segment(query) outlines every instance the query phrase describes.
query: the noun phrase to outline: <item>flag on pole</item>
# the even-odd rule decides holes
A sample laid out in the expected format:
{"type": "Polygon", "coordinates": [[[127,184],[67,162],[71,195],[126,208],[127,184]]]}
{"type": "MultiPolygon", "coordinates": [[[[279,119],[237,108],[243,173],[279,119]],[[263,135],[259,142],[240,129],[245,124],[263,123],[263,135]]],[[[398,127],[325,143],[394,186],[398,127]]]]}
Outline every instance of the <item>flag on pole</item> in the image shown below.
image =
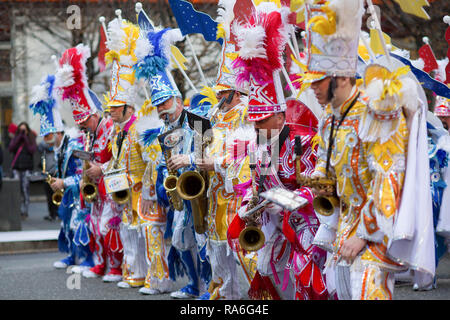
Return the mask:
{"type": "Polygon", "coordinates": [[[101,72],[103,72],[105,69],[106,68],[105,57],[106,52],[108,51],[106,45],[106,36],[105,31],[102,25],[100,25],[100,40],[98,54],[98,63],[100,71],[101,72]]]}
{"type": "Polygon", "coordinates": [[[428,73],[432,71],[433,70],[438,69],[438,64],[434,54],[431,47],[428,43],[425,43],[418,51],[420,58],[424,61],[424,65],[423,70],[428,73]]]}
{"type": "Polygon", "coordinates": [[[183,69],[183,70],[187,70],[185,64],[187,61],[187,60],[181,52],[176,46],[172,45],[171,48],[172,55],[171,60],[171,67],[175,69],[176,68],[178,68],[178,65],[183,69]],[[178,63],[178,64],[175,62],[174,59],[176,59],[178,63]]]}
{"type": "Polygon", "coordinates": [[[137,17],[137,21],[139,26],[141,30],[145,30],[147,31],[154,30],[154,27],[152,23],[148,18],[143,9],[138,13],[137,17]]]}
{"type": "Polygon", "coordinates": [[[445,39],[448,44],[447,56],[449,60],[445,69],[446,73],[446,78],[445,82],[446,84],[450,84],[450,19],[449,15],[444,18],[444,22],[448,24],[449,24],[449,28],[448,26],[447,29],[445,33],[445,39]]]}
{"type": "MultiPolygon", "coordinates": [[[[384,55],[385,53],[383,48],[382,41],[381,41],[377,30],[375,29],[370,29],[370,46],[374,54],[380,54],[384,55]]],[[[391,37],[386,34],[386,33],[382,32],[383,37],[386,45],[391,45],[392,50],[398,49],[396,47],[392,45],[391,41],[391,37]]]]}
{"type": "Polygon", "coordinates": [[[423,7],[425,6],[429,6],[429,4],[427,0],[395,0],[399,5],[401,9],[405,12],[422,18],[430,21],[430,17],[423,7]]]}
{"type": "Polygon", "coordinates": [[[193,33],[198,33],[202,34],[205,40],[210,41],[218,41],[222,46],[222,39],[216,39],[217,27],[218,23],[211,18],[208,14],[197,11],[194,9],[192,4],[186,1],[180,0],[168,0],[171,7],[179,28],[184,36],[193,33]]]}
{"type": "Polygon", "coordinates": [[[415,67],[412,64],[409,60],[393,53],[390,53],[390,56],[400,61],[404,64],[409,66],[412,72],[423,87],[432,91],[437,95],[450,99],[450,88],[442,82],[437,80],[433,78],[427,73],[422,70],[415,67]]]}

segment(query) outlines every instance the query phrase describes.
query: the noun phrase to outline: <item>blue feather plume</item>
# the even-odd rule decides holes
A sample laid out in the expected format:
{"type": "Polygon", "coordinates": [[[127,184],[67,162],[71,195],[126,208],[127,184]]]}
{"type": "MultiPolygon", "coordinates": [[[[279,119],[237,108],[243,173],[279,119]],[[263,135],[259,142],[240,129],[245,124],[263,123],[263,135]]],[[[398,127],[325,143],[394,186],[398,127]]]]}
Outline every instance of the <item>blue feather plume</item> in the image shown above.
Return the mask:
{"type": "Polygon", "coordinates": [[[146,147],[152,144],[158,135],[161,133],[162,129],[161,127],[157,127],[159,128],[148,129],[144,131],[141,135],[141,138],[143,142],[146,147]]]}
{"type": "Polygon", "coordinates": [[[165,45],[162,40],[164,34],[168,31],[172,29],[166,28],[162,30],[157,32],[150,30],[147,34],[147,38],[152,46],[152,51],[140,61],[133,67],[136,72],[136,77],[140,79],[141,78],[148,79],[155,76],[159,73],[165,70],[169,63],[169,59],[166,55],[168,48],[165,48],[165,45]]]}
{"type": "MultiPolygon", "coordinates": [[[[44,81],[42,81],[40,85],[35,87],[37,89],[41,89],[45,86],[49,86],[48,87],[45,93],[45,96],[41,97],[39,95],[40,100],[30,105],[29,107],[33,112],[34,115],[38,114],[40,115],[44,115],[48,114],[52,110],[56,103],[56,102],[53,96],[53,91],[55,79],[55,75],[48,75],[44,81]]],[[[41,94],[43,92],[38,92],[41,94]]]]}

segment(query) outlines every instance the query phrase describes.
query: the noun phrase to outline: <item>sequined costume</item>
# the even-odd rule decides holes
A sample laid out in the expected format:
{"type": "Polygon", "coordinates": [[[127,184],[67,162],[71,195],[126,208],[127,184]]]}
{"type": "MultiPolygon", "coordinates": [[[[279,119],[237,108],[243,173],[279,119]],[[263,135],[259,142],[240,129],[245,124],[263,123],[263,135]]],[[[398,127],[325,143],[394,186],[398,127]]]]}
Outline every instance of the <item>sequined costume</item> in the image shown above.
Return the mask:
{"type": "Polygon", "coordinates": [[[351,278],[351,292],[344,290],[345,283],[335,280],[339,299],[392,299],[393,289],[393,272],[404,269],[400,265],[390,259],[386,254],[389,238],[392,235],[395,215],[398,209],[405,172],[405,162],[408,139],[408,131],[405,118],[400,108],[392,108],[393,118],[385,118],[383,113],[371,109],[367,106],[368,98],[354,86],[351,94],[339,108],[326,107],[324,119],[319,134],[321,138],[318,147],[318,158],[314,174],[326,176],[327,149],[330,144],[330,131],[334,121],[335,128],[349,106],[356,100],[335,135],[332,143],[330,160],[329,175],[337,181],[336,187],[341,207],[330,217],[320,217],[323,229],[329,231],[332,236],[319,233],[314,242],[333,253],[332,262],[337,264],[336,273],[341,275],[338,279],[351,278]],[[340,258],[342,243],[353,236],[367,240],[366,246],[350,267],[340,258]],[[386,125],[388,129],[383,137],[371,136],[367,128],[377,124],[386,125]]]}
{"type": "Polygon", "coordinates": [[[241,206],[242,196],[235,193],[233,189],[233,185],[244,183],[250,179],[250,172],[248,164],[248,157],[240,159],[231,165],[231,159],[227,147],[227,143],[235,130],[246,124],[245,117],[246,104],[241,102],[229,110],[220,112],[212,119],[213,124],[212,129],[213,139],[211,144],[206,149],[206,156],[214,159],[214,171],[209,171],[209,187],[207,196],[210,201],[207,219],[208,223],[208,255],[211,262],[213,273],[212,283],[209,290],[211,300],[220,299],[239,299],[241,295],[240,290],[239,279],[236,272],[243,270],[246,279],[250,282],[254,274],[249,266],[253,262],[245,257],[241,250],[237,250],[234,255],[227,243],[227,232],[229,225],[241,206]]]}
{"type": "Polygon", "coordinates": [[[121,124],[115,124],[115,128],[114,139],[112,143],[112,157],[103,172],[107,172],[115,168],[125,169],[127,175],[130,188],[130,198],[127,204],[121,205],[115,204],[117,207],[117,211],[122,212],[122,220],[120,224],[120,237],[123,247],[123,252],[122,275],[123,281],[134,287],[139,287],[144,285],[145,277],[147,270],[147,263],[145,257],[145,242],[141,230],[141,220],[138,214],[138,202],[141,194],[142,186],[142,178],[146,169],[146,165],[142,157],[142,148],[139,142],[139,136],[135,127],[136,116],[133,114],[129,120],[121,124]],[[121,149],[119,155],[119,146],[122,139],[121,149]]]}
{"type": "Polygon", "coordinates": [[[54,263],[54,267],[58,268],[62,268],[79,263],[90,268],[93,264],[92,257],[92,253],[88,245],[88,241],[80,241],[80,239],[89,239],[88,230],[85,231],[83,236],[76,232],[88,214],[87,210],[81,210],[80,205],[80,194],[79,183],[82,169],[80,160],[73,155],[74,150],[81,150],[83,147],[83,136],[75,129],[65,129],[61,117],[58,100],[56,97],[58,79],[57,75],[49,75],[43,78],[39,85],[33,87],[33,93],[30,108],[34,114],[40,114],[40,135],[44,137],[51,135],[63,134],[59,145],[54,145],[54,153],[56,164],[56,174],[55,178],[63,179],[63,190],[58,191],[63,193],[61,202],[58,208],[58,215],[61,220],[61,228],[58,240],[58,247],[60,251],[70,254],[67,257],[54,263]],[[77,260],[84,258],[83,262],[77,260]]]}
{"type": "Polygon", "coordinates": [[[431,122],[427,122],[428,134],[429,159],[430,163],[431,187],[431,192],[433,207],[433,222],[435,234],[435,250],[436,268],[442,256],[447,252],[447,245],[445,242],[445,237],[438,231],[438,222],[446,219],[442,216],[450,214],[440,209],[443,202],[444,193],[447,188],[450,181],[446,181],[450,150],[450,138],[447,132],[449,132],[441,127],[435,127],[431,122]]]}
{"type": "MultiPolygon", "coordinates": [[[[168,292],[172,289],[173,283],[170,277],[168,258],[170,247],[170,238],[166,237],[167,215],[168,208],[160,204],[157,198],[155,185],[157,181],[157,172],[156,168],[161,155],[161,148],[157,142],[156,135],[148,132],[161,132],[163,124],[158,118],[155,111],[152,115],[148,109],[143,111],[151,114],[139,116],[136,124],[139,134],[139,140],[142,147],[142,154],[146,167],[142,180],[143,183],[141,197],[138,204],[138,213],[141,220],[142,233],[145,240],[146,248],[146,256],[148,267],[144,285],[140,292],[146,294],[152,294],[168,292]],[[141,204],[143,200],[153,200],[153,207],[150,212],[143,212],[141,208],[141,204]]],[[[141,110],[146,108],[144,104],[141,110]]]]}
{"type": "MultiPolygon", "coordinates": [[[[295,142],[295,136],[300,133],[295,126],[285,125],[279,135],[273,138],[271,143],[257,145],[255,140],[249,144],[249,152],[255,153],[256,167],[256,183],[258,187],[258,192],[263,192],[278,186],[294,191],[302,197],[308,200],[309,204],[295,212],[288,212],[273,204],[266,206],[261,217],[261,229],[265,236],[264,247],[258,250],[257,273],[252,283],[249,294],[252,299],[322,299],[327,297],[327,293],[321,273],[325,258],[325,251],[311,244],[319,223],[312,206],[312,194],[309,188],[301,187],[296,180],[295,154],[294,150],[295,142]],[[265,175],[261,175],[261,171],[267,166],[268,170],[265,175]],[[263,179],[263,186],[259,187],[260,180],[263,179]],[[265,157],[266,164],[262,163],[265,157]],[[279,151],[278,155],[273,152],[279,151]]],[[[301,171],[308,176],[313,170],[315,162],[315,152],[311,147],[312,131],[307,132],[302,131],[302,144],[304,152],[301,157],[301,171]]],[[[247,209],[248,204],[252,197],[251,185],[237,187],[238,192],[246,193],[239,214],[233,222],[233,228],[229,231],[231,237],[237,238],[241,230],[245,227],[245,223],[239,218],[247,209]]]]}
{"type": "Polygon", "coordinates": [[[58,209],[58,215],[61,220],[61,230],[58,239],[58,246],[60,251],[69,253],[68,259],[70,260],[69,266],[77,263],[77,258],[82,257],[86,257],[92,261],[92,254],[87,243],[80,243],[74,233],[78,228],[79,224],[83,222],[88,212],[80,209],[80,195],[79,182],[81,178],[82,170],[82,162],[72,154],[73,150],[83,150],[83,137],[77,134],[72,131],[72,136],[66,133],[63,138],[60,146],[55,147],[55,157],[57,165],[57,178],[64,179],[64,194],[60,205],[58,209]]]}
{"type": "MultiPolygon", "coordinates": [[[[96,181],[98,192],[96,200],[92,203],[89,224],[93,237],[91,241],[95,249],[94,256],[95,266],[90,270],[97,275],[102,275],[117,276],[122,274],[121,267],[123,256],[123,250],[119,234],[119,226],[121,219],[121,214],[117,205],[112,199],[110,194],[106,193],[103,176],[96,181]]],[[[101,117],[94,136],[92,147],[92,151],[94,154],[94,163],[101,165],[106,163],[112,158],[111,146],[113,138],[114,123],[110,117],[101,117]]]]}
{"type": "MultiPolygon", "coordinates": [[[[171,276],[174,281],[180,276],[186,274],[189,280],[189,284],[179,290],[193,296],[198,296],[204,289],[205,283],[209,283],[210,271],[210,267],[208,261],[198,253],[202,249],[198,247],[197,236],[194,229],[191,205],[189,201],[183,200],[183,210],[179,211],[173,209],[167,197],[163,182],[168,175],[168,171],[165,159],[161,153],[159,164],[157,167],[159,184],[156,185],[158,200],[167,210],[173,214],[170,224],[166,227],[170,229],[172,243],[172,247],[169,254],[169,261],[171,272],[171,276]]],[[[180,128],[180,133],[183,137],[182,141],[171,150],[172,155],[183,154],[189,155],[190,162],[189,166],[177,170],[178,176],[187,171],[195,170],[193,148],[193,139],[194,133],[189,126],[184,110],[175,122],[166,126],[165,130],[170,130],[176,127],[180,128]]]]}
{"type": "MultiPolygon", "coordinates": [[[[168,174],[165,158],[167,154],[167,148],[164,142],[158,141],[162,149],[159,162],[157,166],[156,192],[158,204],[163,206],[167,214],[166,235],[171,237],[171,246],[168,258],[170,277],[174,280],[186,273],[188,278],[188,284],[179,290],[171,293],[172,298],[188,298],[197,297],[203,289],[201,286],[209,282],[210,266],[203,255],[202,259],[196,240],[197,235],[194,231],[190,201],[183,200],[183,210],[174,210],[167,197],[163,183],[168,174]]],[[[170,56],[171,49],[169,45],[182,40],[182,35],[179,29],[172,29],[168,28],[158,31],[152,28],[142,33],[139,39],[137,54],[138,61],[134,68],[137,77],[148,81],[151,92],[151,105],[158,107],[171,100],[171,106],[164,118],[181,111],[178,104],[181,99],[181,95],[171,73],[170,56]]],[[[183,109],[171,123],[167,118],[163,131],[167,132],[178,127],[179,131],[172,136],[177,143],[168,147],[172,155],[187,155],[189,160],[188,166],[177,170],[178,174],[195,169],[192,156],[193,148],[192,140],[193,132],[189,127],[186,113],[183,109]]]]}

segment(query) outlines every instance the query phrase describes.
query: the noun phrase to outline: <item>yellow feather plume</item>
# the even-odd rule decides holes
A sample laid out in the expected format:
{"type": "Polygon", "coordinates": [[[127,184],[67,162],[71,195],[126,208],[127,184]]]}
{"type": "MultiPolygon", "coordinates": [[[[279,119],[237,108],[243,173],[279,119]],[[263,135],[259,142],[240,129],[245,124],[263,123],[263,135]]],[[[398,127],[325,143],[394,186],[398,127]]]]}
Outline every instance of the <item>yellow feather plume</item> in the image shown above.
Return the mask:
{"type": "Polygon", "coordinates": [[[203,99],[199,102],[202,103],[207,102],[211,103],[212,106],[216,105],[218,102],[218,100],[216,96],[216,93],[213,88],[206,86],[205,86],[200,90],[200,94],[201,94],[207,97],[203,99]]]}
{"type": "Polygon", "coordinates": [[[312,29],[311,30],[322,35],[331,35],[335,33],[336,31],[336,13],[329,8],[327,3],[322,9],[326,15],[326,19],[324,16],[316,16],[310,19],[310,20],[307,27],[312,29]]]}

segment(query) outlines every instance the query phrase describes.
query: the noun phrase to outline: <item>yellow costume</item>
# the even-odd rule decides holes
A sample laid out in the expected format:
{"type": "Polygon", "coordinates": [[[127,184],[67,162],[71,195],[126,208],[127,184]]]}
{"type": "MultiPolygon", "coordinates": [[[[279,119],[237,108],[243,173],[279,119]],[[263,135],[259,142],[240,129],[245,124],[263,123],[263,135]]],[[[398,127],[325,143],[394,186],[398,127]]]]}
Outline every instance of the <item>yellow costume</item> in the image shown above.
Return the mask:
{"type": "MultiPolygon", "coordinates": [[[[169,277],[169,268],[167,258],[170,247],[170,242],[163,238],[166,230],[167,214],[167,209],[158,203],[157,199],[155,186],[157,179],[157,172],[156,167],[161,156],[161,148],[156,138],[149,146],[143,145],[143,159],[146,165],[145,171],[142,178],[143,186],[141,196],[139,200],[138,212],[146,247],[146,257],[148,265],[147,275],[145,279],[144,288],[139,289],[142,294],[157,294],[171,290],[172,281],[169,277]],[[153,201],[153,209],[149,212],[142,212],[140,205],[144,199],[153,201]]],[[[141,115],[137,121],[137,126],[142,142],[142,136],[145,130],[159,125],[164,126],[163,122],[159,120],[156,112],[152,115],[141,115]]],[[[142,108],[146,108],[145,104],[142,108]]]]}
{"type": "Polygon", "coordinates": [[[123,209],[121,229],[121,238],[124,248],[124,259],[122,268],[123,274],[123,280],[133,286],[143,286],[145,277],[146,263],[143,254],[144,250],[143,241],[138,241],[140,230],[141,220],[138,214],[138,203],[142,188],[142,179],[146,166],[142,157],[142,150],[138,140],[135,121],[136,117],[133,115],[131,119],[126,122],[124,126],[132,122],[123,141],[120,153],[118,155],[118,145],[117,141],[119,133],[123,132],[121,127],[116,124],[114,140],[112,144],[112,159],[109,164],[114,164],[117,160],[117,168],[125,168],[130,188],[131,196],[129,202],[124,205],[123,209]],[[131,233],[124,232],[127,229],[134,229],[131,233]],[[134,261],[134,267],[130,265],[130,260],[134,261]]]}
{"type": "Polygon", "coordinates": [[[239,104],[226,112],[218,114],[214,121],[213,130],[213,141],[207,149],[207,156],[215,159],[215,172],[209,172],[210,180],[210,186],[208,196],[209,200],[208,227],[209,236],[211,240],[220,241],[225,241],[227,238],[226,232],[229,224],[240,206],[243,197],[237,197],[233,189],[233,185],[242,183],[247,181],[251,178],[248,159],[239,164],[239,168],[229,167],[229,159],[226,155],[226,141],[231,132],[243,124],[243,113],[246,107],[242,104],[239,104]]]}
{"type": "Polygon", "coordinates": [[[390,272],[402,269],[400,265],[391,260],[386,254],[387,246],[393,230],[394,217],[399,205],[405,170],[405,157],[407,149],[408,131],[405,118],[400,108],[396,108],[392,114],[395,120],[384,118],[367,106],[368,99],[354,87],[351,95],[347,101],[336,110],[329,104],[326,108],[323,123],[319,133],[320,137],[315,175],[326,175],[327,150],[330,142],[329,138],[333,120],[335,130],[344,113],[359,92],[361,95],[348,113],[335,135],[332,144],[328,176],[337,180],[336,188],[340,203],[340,212],[335,213],[334,223],[329,223],[333,218],[328,217],[323,226],[336,232],[334,242],[325,243],[316,238],[316,243],[333,252],[333,262],[338,264],[345,263],[340,259],[342,244],[353,235],[368,241],[361,254],[352,265],[351,270],[361,269],[363,273],[363,281],[353,288],[352,297],[356,298],[354,292],[360,291],[358,299],[372,299],[377,298],[392,299],[392,288],[386,285],[388,277],[393,277],[390,272]],[[382,138],[371,136],[371,129],[366,129],[377,122],[389,126],[388,134],[382,138]]]}
{"type": "MultiPolygon", "coordinates": [[[[145,274],[147,270],[147,263],[145,257],[145,243],[140,230],[141,221],[138,212],[138,203],[142,188],[142,179],[146,166],[143,160],[142,149],[139,143],[139,138],[136,128],[136,117],[133,113],[130,119],[120,123],[115,123],[115,136],[112,146],[112,158],[108,170],[115,169],[124,169],[129,183],[131,197],[120,209],[122,213],[122,222],[120,226],[120,235],[124,252],[122,271],[123,281],[119,282],[117,286],[125,288],[132,286],[140,286],[144,285],[145,274]],[[119,143],[121,147],[119,152],[119,143]]],[[[136,43],[139,36],[139,27],[123,19],[117,18],[108,23],[108,37],[107,46],[109,50],[105,55],[106,62],[111,65],[111,72],[110,89],[106,97],[107,107],[112,108],[123,107],[124,112],[127,108],[136,108],[136,85],[135,72],[133,68],[137,61],[135,53],[136,43]]]]}

